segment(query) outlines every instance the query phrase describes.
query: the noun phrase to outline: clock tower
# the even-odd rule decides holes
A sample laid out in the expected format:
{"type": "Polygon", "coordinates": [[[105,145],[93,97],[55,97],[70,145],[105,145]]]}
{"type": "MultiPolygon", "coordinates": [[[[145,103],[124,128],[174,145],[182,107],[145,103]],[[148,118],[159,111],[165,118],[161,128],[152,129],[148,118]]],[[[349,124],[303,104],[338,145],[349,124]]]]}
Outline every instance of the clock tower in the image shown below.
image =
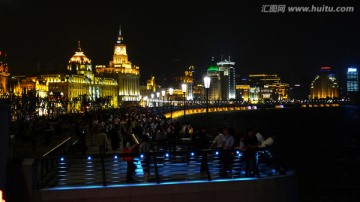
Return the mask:
{"type": "MultiPolygon", "coordinates": [[[[128,63],[128,56],[126,50],[126,46],[123,42],[123,38],[121,33],[121,29],[120,27],[116,43],[114,47],[113,64],[116,67],[121,67],[123,63],[128,63]]],[[[131,69],[131,66],[130,67],[131,69]]]]}

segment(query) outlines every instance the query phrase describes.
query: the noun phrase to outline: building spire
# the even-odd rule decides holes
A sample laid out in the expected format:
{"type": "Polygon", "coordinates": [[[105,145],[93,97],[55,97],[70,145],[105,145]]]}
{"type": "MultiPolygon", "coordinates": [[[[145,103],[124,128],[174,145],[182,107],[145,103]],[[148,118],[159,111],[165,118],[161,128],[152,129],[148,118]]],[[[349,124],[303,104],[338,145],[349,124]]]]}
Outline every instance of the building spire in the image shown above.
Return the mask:
{"type": "Polygon", "coordinates": [[[117,39],[117,42],[115,43],[120,44],[123,40],[121,29],[121,25],[120,23],[119,31],[117,39]]]}
{"type": "Polygon", "coordinates": [[[80,41],[78,41],[78,51],[81,52],[81,48],[80,41]]]}

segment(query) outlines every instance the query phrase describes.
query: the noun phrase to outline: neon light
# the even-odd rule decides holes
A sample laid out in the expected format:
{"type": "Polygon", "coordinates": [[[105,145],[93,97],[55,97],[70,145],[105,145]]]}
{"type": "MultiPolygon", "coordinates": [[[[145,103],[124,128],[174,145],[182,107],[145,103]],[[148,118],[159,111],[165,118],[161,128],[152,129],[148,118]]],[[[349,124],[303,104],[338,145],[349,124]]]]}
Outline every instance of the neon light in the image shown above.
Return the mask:
{"type": "Polygon", "coordinates": [[[145,156],[142,154],[141,153],[140,158],[143,158],[145,156]]]}
{"type": "Polygon", "coordinates": [[[191,156],[194,156],[195,155],[194,152],[191,152],[191,156]]]}
{"type": "Polygon", "coordinates": [[[357,68],[348,68],[348,72],[357,72],[357,68]]]}
{"type": "Polygon", "coordinates": [[[92,159],[90,155],[87,159],[90,160],[92,159]]]}
{"type": "Polygon", "coordinates": [[[217,151],[216,150],[215,155],[219,155],[219,152],[217,151]]]}
{"type": "Polygon", "coordinates": [[[118,159],[118,156],[116,155],[115,154],[114,159],[118,159]]]}
{"type": "Polygon", "coordinates": [[[64,158],[62,157],[59,159],[62,161],[64,161],[64,158]]]}

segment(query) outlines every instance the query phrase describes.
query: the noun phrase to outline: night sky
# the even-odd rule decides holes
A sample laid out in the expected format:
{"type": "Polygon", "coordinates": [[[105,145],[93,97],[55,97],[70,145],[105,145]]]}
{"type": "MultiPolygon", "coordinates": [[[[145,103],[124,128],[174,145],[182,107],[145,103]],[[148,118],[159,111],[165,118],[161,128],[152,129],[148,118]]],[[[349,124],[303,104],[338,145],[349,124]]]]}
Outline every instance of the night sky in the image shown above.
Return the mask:
{"type": "Polygon", "coordinates": [[[39,70],[42,72],[63,71],[68,60],[73,55],[79,39],[85,53],[92,61],[93,65],[106,64],[112,59],[113,49],[120,23],[127,48],[130,61],[141,68],[142,80],[146,79],[152,74],[158,76],[173,76],[181,73],[190,65],[196,66],[198,79],[203,76],[213,55],[217,59],[230,56],[236,63],[237,72],[242,76],[252,73],[277,73],[289,84],[300,82],[307,78],[312,78],[322,65],[331,66],[336,73],[344,72],[347,66],[360,66],[360,4],[354,4],[358,1],[332,1],[325,3],[319,0],[305,1],[288,1],[287,6],[324,6],[355,6],[355,13],[261,13],[262,4],[284,4],[279,1],[268,1],[264,3],[257,1],[183,1],[138,1],[134,0],[94,1],[42,1],[0,0],[0,49],[7,52],[11,74],[33,73],[39,70]]]}

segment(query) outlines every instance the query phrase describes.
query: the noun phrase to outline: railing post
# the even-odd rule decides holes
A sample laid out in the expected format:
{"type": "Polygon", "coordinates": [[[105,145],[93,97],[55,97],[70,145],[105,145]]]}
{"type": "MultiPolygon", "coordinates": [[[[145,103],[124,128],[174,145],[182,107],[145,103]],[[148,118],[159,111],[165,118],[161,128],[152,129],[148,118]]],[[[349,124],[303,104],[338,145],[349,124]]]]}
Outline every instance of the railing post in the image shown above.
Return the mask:
{"type": "Polygon", "coordinates": [[[158,170],[157,161],[156,154],[154,151],[153,155],[154,161],[154,165],[156,180],[157,184],[160,184],[160,182],[158,170]]]}
{"type": "Polygon", "coordinates": [[[203,153],[202,154],[202,158],[204,158],[205,162],[207,177],[208,177],[208,181],[211,181],[211,175],[209,170],[208,161],[208,157],[207,159],[208,152],[206,151],[202,151],[203,153]]]}
{"type": "Polygon", "coordinates": [[[104,162],[104,156],[105,155],[101,154],[101,160],[102,174],[103,182],[103,186],[107,186],[106,179],[105,167],[104,162]]]}

